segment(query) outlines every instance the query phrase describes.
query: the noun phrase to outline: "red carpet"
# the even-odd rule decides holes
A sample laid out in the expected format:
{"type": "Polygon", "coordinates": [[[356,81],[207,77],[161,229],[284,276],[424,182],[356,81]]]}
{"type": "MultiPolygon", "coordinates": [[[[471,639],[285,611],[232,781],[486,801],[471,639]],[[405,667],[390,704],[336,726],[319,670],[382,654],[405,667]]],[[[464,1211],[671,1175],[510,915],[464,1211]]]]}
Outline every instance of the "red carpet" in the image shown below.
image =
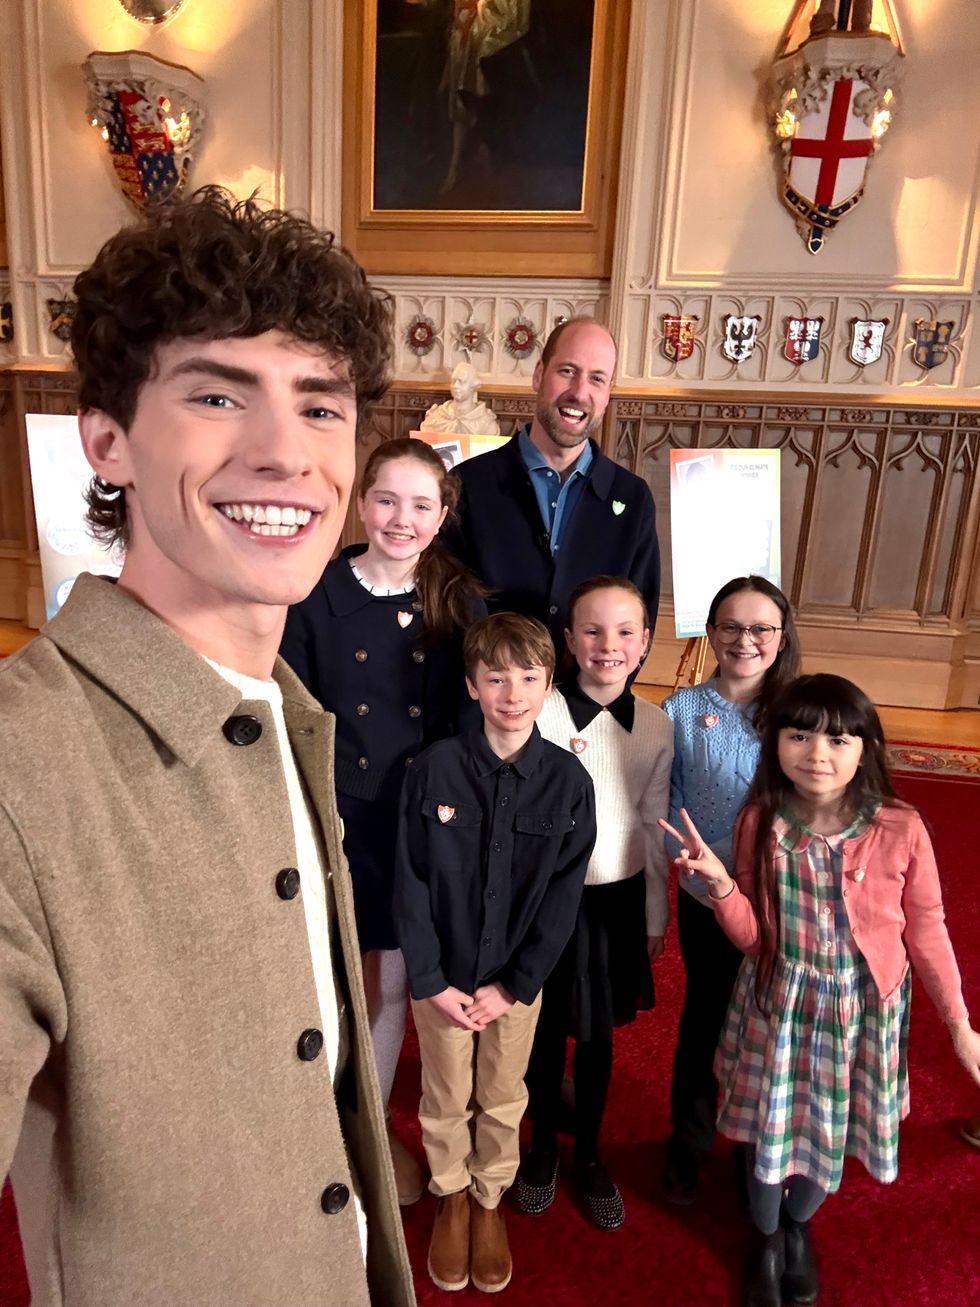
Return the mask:
{"type": "MultiPolygon", "coordinates": [[[[746,1231],[735,1209],[733,1177],[727,1146],[720,1143],[701,1203],[692,1209],[673,1209],[660,1198],[658,1184],[667,1129],[667,1086],[682,981],[675,941],[671,937],[666,957],[657,966],[658,1008],[620,1034],[605,1133],[607,1159],[627,1203],[627,1224],[618,1232],[604,1235],[585,1222],[563,1189],[551,1211],[535,1219],[508,1212],[516,1278],[499,1300],[511,1307],[592,1307],[600,1303],[693,1307],[719,1307],[738,1303],[738,1272],[746,1231]]],[[[912,1115],[903,1128],[899,1180],[892,1186],[875,1185],[858,1165],[850,1166],[839,1194],[831,1198],[813,1223],[823,1270],[822,1307],[973,1307],[980,1302],[980,1153],[957,1140],[959,1120],[980,1111],[980,1097],[953,1056],[948,1035],[918,984],[913,1005],[911,1052],[912,1115]]],[[[972,781],[904,775],[898,779],[903,796],[918,806],[932,827],[942,869],[949,922],[975,1024],[980,1020],[980,896],[975,885],[978,861],[973,819],[980,808],[980,785],[972,781]]],[[[427,1196],[405,1215],[420,1304],[487,1302],[475,1289],[449,1296],[431,1286],[424,1269],[434,1200],[427,1196]]],[[[0,1307],[27,1307],[28,1301],[9,1190],[0,1204],[0,1307]]],[[[394,1114],[404,1136],[417,1141],[417,1051],[407,1047],[396,1086],[394,1114]]]]}

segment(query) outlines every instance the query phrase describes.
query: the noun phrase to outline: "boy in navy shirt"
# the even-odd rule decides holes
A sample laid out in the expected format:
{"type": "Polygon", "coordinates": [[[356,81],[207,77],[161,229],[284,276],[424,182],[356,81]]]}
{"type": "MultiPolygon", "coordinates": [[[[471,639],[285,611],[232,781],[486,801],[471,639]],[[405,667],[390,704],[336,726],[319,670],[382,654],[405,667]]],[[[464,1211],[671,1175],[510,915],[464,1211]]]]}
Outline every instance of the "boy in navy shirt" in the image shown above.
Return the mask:
{"type": "Polygon", "coordinates": [[[571,933],[595,836],[595,806],[591,779],[574,755],[542,739],[534,722],[551,687],[555,652],[547,630],[533,619],[506,612],[473,624],[464,640],[468,693],[480,703],[484,721],[468,733],[436,743],[409,768],[402,796],[394,906],[396,927],[408,972],[422,1064],[421,1123],[433,1190],[440,1198],[428,1258],[429,1275],[441,1289],[462,1289],[468,1281],[487,1293],[504,1288],[511,1278],[511,1258],[499,1203],[519,1165],[518,1127],[528,1099],[524,1080],[540,1003],[540,991],[571,933]]]}

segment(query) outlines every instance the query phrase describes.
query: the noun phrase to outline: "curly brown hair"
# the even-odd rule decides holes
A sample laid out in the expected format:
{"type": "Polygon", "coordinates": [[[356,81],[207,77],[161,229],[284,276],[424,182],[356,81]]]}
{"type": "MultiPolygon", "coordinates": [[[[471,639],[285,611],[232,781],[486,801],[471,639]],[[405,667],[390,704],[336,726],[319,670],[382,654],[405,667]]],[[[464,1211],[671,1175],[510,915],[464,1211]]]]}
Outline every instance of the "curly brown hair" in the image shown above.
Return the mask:
{"type": "MultiPolygon", "coordinates": [[[[157,348],[177,339],[251,337],[278,330],[348,362],[360,419],[365,403],[382,395],[388,383],[392,348],[392,303],[388,294],[370,287],[362,270],[332,236],[299,216],[259,205],[254,196],[241,201],[219,186],[206,186],[185,198],[150,208],[137,224],[123,229],[103,245],[91,266],[75,279],[77,305],[70,338],[79,378],[79,408],[101,410],[128,431],[134,417],[141,387],[153,374],[157,348]]],[[[118,487],[94,477],[87,494],[89,528],[101,541],[126,543],[128,534],[125,497],[118,487]]]]}

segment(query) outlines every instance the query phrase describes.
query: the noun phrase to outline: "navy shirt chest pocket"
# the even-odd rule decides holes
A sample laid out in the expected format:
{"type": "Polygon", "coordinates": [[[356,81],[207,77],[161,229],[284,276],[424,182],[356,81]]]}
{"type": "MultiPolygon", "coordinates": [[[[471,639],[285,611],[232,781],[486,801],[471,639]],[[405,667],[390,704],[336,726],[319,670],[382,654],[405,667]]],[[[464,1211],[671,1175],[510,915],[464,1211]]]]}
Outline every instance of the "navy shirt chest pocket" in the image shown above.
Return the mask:
{"type": "Polygon", "coordinates": [[[458,869],[460,864],[479,857],[479,841],[482,813],[478,805],[453,803],[436,796],[425,796],[421,804],[427,847],[434,867],[446,870],[458,869]]]}
{"type": "Polygon", "coordinates": [[[562,838],[574,828],[575,822],[568,810],[548,808],[538,808],[516,812],[513,826],[514,838],[513,868],[517,876],[521,877],[533,875],[550,874],[555,865],[562,838]]]}

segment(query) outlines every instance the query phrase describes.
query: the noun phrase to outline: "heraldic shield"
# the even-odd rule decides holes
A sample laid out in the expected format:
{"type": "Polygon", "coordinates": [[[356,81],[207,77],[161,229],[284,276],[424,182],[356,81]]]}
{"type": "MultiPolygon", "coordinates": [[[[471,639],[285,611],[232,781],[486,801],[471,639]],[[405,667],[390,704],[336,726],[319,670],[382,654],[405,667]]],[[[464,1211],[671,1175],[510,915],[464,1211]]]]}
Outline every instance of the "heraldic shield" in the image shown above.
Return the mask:
{"type": "Polygon", "coordinates": [[[722,349],[725,357],[736,363],[746,361],[751,355],[756,344],[761,318],[757,316],[740,316],[730,315],[725,318],[725,337],[722,349]]]}
{"type": "Polygon", "coordinates": [[[820,337],[823,318],[788,318],[787,323],[787,331],[783,354],[793,364],[801,364],[816,358],[819,350],[820,337]]]}
{"type": "Polygon", "coordinates": [[[849,356],[854,363],[865,366],[876,362],[881,356],[888,320],[865,320],[857,319],[852,322],[849,356]]]}
{"type": "Polygon", "coordinates": [[[662,347],[664,355],[673,362],[682,362],[693,354],[698,316],[674,315],[664,314],[663,319],[663,338],[662,347]]]}
{"type": "Polygon", "coordinates": [[[915,321],[915,335],[912,351],[912,359],[921,368],[930,369],[944,362],[948,354],[955,327],[954,321],[920,320],[915,321]]]}
{"type": "Polygon", "coordinates": [[[787,177],[783,193],[784,202],[809,231],[807,246],[811,253],[819,252],[827,233],[861,200],[868,160],[876,146],[871,127],[854,102],[875,93],[867,83],[855,78],[827,82],[827,95],[799,123],[798,130],[789,147],[787,177]]]}

